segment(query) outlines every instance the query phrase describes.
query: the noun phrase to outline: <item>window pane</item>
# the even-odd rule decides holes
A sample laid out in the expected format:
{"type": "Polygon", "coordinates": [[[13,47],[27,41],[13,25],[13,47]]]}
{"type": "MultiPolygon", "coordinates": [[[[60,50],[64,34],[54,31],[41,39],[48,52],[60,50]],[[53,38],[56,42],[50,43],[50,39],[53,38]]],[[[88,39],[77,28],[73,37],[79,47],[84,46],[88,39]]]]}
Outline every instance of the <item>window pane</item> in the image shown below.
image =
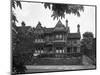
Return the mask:
{"type": "Polygon", "coordinates": [[[64,54],[64,49],[63,52],[64,54]]]}
{"type": "Polygon", "coordinates": [[[78,46],[77,51],[79,54],[80,52],[80,48],[78,46]]]}
{"type": "Polygon", "coordinates": [[[60,53],[62,53],[62,50],[60,50],[60,53]]]}
{"type": "Polygon", "coordinates": [[[57,40],[59,36],[57,34],[56,36],[57,40]]]}
{"type": "Polygon", "coordinates": [[[62,35],[59,35],[60,39],[62,39],[62,35]]]}
{"type": "Polygon", "coordinates": [[[56,50],[56,53],[58,53],[58,50],[56,50]]]}
{"type": "Polygon", "coordinates": [[[67,48],[67,52],[70,53],[71,52],[71,48],[67,48]]]}
{"type": "Polygon", "coordinates": [[[73,50],[73,52],[77,52],[77,47],[74,47],[73,50]]]}

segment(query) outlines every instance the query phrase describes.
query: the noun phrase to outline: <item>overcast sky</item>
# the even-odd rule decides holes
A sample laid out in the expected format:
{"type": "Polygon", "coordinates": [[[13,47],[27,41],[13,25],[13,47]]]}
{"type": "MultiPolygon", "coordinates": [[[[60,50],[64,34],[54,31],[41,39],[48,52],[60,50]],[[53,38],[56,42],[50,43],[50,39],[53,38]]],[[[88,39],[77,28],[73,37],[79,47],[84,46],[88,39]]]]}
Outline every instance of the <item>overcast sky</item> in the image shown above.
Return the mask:
{"type": "MultiPolygon", "coordinates": [[[[22,10],[18,8],[16,8],[15,13],[19,22],[18,21],[17,25],[20,26],[22,21],[25,21],[26,25],[29,26],[36,27],[36,26],[38,22],[39,21],[40,21],[43,27],[48,27],[46,28],[50,27],[54,27],[58,21],[57,19],[55,20],[53,20],[52,16],[51,18],[52,11],[48,9],[45,9],[43,4],[39,3],[33,3],[21,2],[22,6],[22,10]]],[[[72,14],[70,15],[67,14],[65,17],[65,19],[61,19],[62,23],[65,25],[66,18],[68,20],[68,24],[70,28],[70,32],[77,32],[77,25],[80,24],[80,30],[81,34],[82,34],[87,31],[92,32],[93,32],[94,36],[95,34],[95,7],[91,6],[84,6],[84,12],[81,12],[81,16],[79,17],[76,16],[72,14]]]]}

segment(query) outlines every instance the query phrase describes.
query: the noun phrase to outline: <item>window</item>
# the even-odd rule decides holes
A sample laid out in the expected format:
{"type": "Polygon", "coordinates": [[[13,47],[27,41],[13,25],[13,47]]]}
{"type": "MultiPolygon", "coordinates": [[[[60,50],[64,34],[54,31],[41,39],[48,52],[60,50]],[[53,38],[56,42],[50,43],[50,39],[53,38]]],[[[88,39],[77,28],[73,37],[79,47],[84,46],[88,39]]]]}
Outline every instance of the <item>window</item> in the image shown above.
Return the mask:
{"type": "Polygon", "coordinates": [[[62,39],[62,35],[60,33],[59,38],[62,39]]]}
{"type": "Polygon", "coordinates": [[[62,51],[64,51],[62,47],[59,48],[60,52],[61,53],[65,53],[62,51]]]}
{"type": "Polygon", "coordinates": [[[78,53],[80,53],[80,47],[78,47],[77,50],[78,53]]]}
{"type": "Polygon", "coordinates": [[[77,40],[74,40],[73,43],[76,44],[77,42],[77,40]]]}
{"type": "Polygon", "coordinates": [[[41,50],[41,53],[43,53],[43,50],[41,50]]]}
{"type": "Polygon", "coordinates": [[[57,46],[56,50],[56,53],[59,53],[59,48],[57,46]]]}
{"type": "Polygon", "coordinates": [[[56,35],[56,39],[62,39],[63,36],[60,34],[58,35],[56,35]]]}
{"type": "Polygon", "coordinates": [[[46,40],[49,41],[50,40],[49,36],[46,36],[46,40]]]}
{"type": "Polygon", "coordinates": [[[61,53],[62,53],[62,50],[58,51],[61,53]]]}
{"type": "Polygon", "coordinates": [[[56,53],[64,53],[64,51],[62,47],[57,47],[56,49],[56,53]]]}
{"type": "Polygon", "coordinates": [[[35,50],[35,53],[37,53],[37,50],[35,50]]]}
{"type": "Polygon", "coordinates": [[[71,44],[71,41],[67,41],[68,44],[71,44]]]}
{"type": "Polygon", "coordinates": [[[43,53],[43,49],[41,48],[36,48],[35,51],[35,53],[43,53]]]}
{"type": "Polygon", "coordinates": [[[64,53],[64,50],[61,52],[64,53]]]}
{"type": "Polygon", "coordinates": [[[37,52],[40,53],[39,49],[37,52]]]}
{"type": "Polygon", "coordinates": [[[67,48],[67,52],[70,53],[71,52],[71,48],[67,48]]]}
{"type": "Polygon", "coordinates": [[[77,47],[74,47],[73,50],[74,53],[78,52],[77,51],[77,47]]]}
{"type": "Polygon", "coordinates": [[[43,42],[43,39],[35,39],[35,42],[43,42]]]}
{"type": "Polygon", "coordinates": [[[56,53],[59,53],[58,49],[57,51],[56,49],[56,53]]]}
{"type": "Polygon", "coordinates": [[[35,39],[35,42],[37,42],[37,39],[35,39]]]}
{"type": "Polygon", "coordinates": [[[57,40],[59,37],[59,35],[56,35],[57,40]]]}
{"type": "Polygon", "coordinates": [[[38,48],[36,48],[35,51],[35,53],[38,53],[38,48]]]}
{"type": "Polygon", "coordinates": [[[43,48],[40,49],[43,50],[43,48]]]}

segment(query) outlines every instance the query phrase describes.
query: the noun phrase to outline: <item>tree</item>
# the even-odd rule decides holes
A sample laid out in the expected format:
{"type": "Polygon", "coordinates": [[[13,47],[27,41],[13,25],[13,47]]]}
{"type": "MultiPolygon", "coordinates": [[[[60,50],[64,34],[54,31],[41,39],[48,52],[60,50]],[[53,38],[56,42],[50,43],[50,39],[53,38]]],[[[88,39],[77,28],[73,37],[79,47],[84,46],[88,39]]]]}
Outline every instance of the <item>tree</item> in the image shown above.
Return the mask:
{"type": "Polygon", "coordinates": [[[11,0],[12,9],[13,7],[15,10],[17,4],[17,8],[18,7],[22,9],[22,6],[20,1],[18,0],[11,0]]]}
{"type": "Polygon", "coordinates": [[[15,69],[16,67],[15,71],[16,69],[17,73],[24,73],[26,69],[24,65],[28,64],[32,61],[31,60],[33,54],[33,50],[32,52],[33,48],[33,38],[32,33],[33,35],[32,31],[33,32],[31,27],[27,26],[29,27],[27,27],[24,21],[23,20],[21,24],[22,24],[21,30],[20,28],[20,32],[18,29],[17,33],[18,32],[16,35],[16,40],[15,41],[16,45],[14,50],[13,51],[13,56],[14,54],[13,59],[13,63],[15,69]],[[19,67],[20,65],[20,69],[19,67]]]}
{"type": "Polygon", "coordinates": [[[17,29],[16,22],[18,22],[17,17],[16,19],[16,15],[15,15],[13,10],[16,9],[16,6],[20,8],[21,9],[22,9],[21,2],[17,0],[11,0],[11,9],[12,7],[11,14],[11,21],[12,29],[11,27],[12,33],[12,70],[13,74],[14,74],[18,73],[16,74],[20,73],[24,73],[26,69],[25,65],[24,67],[24,62],[21,60],[23,59],[21,55],[17,53],[17,48],[18,50],[17,46],[19,42],[20,44],[20,41],[18,37],[19,33],[18,35],[17,29]]]}
{"type": "Polygon", "coordinates": [[[92,32],[86,32],[83,34],[83,38],[81,42],[81,48],[83,52],[83,54],[88,56],[89,57],[94,61],[93,64],[97,63],[95,62],[96,60],[96,48],[95,50],[96,45],[96,41],[94,37],[92,32]]]}
{"type": "Polygon", "coordinates": [[[87,50],[91,50],[92,48],[93,40],[94,36],[93,38],[93,33],[91,32],[86,32],[83,34],[82,45],[84,45],[84,48],[87,50]]]}
{"type": "Polygon", "coordinates": [[[11,0],[11,19],[12,25],[16,23],[17,21],[18,23],[18,21],[15,14],[14,13],[13,9],[16,9],[16,6],[20,8],[21,10],[22,8],[22,6],[20,1],[18,0],[11,0]]]}
{"type": "Polygon", "coordinates": [[[78,16],[79,18],[80,14],[80,11],[84,11],[84,9],[83,5],[79,5],[69,4],[63,4],[49,3],[44,3],[44,7],[47,8],[51,9],[53,12],[51,16],[52,18],[53,16],[54,21],[57,17],[57,20],[60,16],[62,20],[62,18],[65,18],[65,14],[74,14],[78,16]]]}

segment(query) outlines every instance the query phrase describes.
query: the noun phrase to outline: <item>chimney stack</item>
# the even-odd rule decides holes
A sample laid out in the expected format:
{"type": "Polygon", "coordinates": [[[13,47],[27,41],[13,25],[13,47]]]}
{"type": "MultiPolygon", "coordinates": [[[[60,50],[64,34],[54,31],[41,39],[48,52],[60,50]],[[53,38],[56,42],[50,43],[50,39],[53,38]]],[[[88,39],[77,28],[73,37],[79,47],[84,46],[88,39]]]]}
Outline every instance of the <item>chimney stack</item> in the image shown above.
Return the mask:
{"type": "Polygon", "coordinates": [[[66,20],[66,27],[68,27],[68,20],[66,20]]]}
{"type": "Polygon", "coordinates": [[[66,20],[66,29],[68,29],[68,20],[66,20]]]}
{"type": "Polygon", "coordinates": [[[80,33],[80,25],[78,23],[77,28],[77,32],[80,33]]]}
{"type": "Polygon", "coordinates": [[[23,28],[24,26],[25,28],[25,22],[23,20],[21,24],[23,28]]]}

